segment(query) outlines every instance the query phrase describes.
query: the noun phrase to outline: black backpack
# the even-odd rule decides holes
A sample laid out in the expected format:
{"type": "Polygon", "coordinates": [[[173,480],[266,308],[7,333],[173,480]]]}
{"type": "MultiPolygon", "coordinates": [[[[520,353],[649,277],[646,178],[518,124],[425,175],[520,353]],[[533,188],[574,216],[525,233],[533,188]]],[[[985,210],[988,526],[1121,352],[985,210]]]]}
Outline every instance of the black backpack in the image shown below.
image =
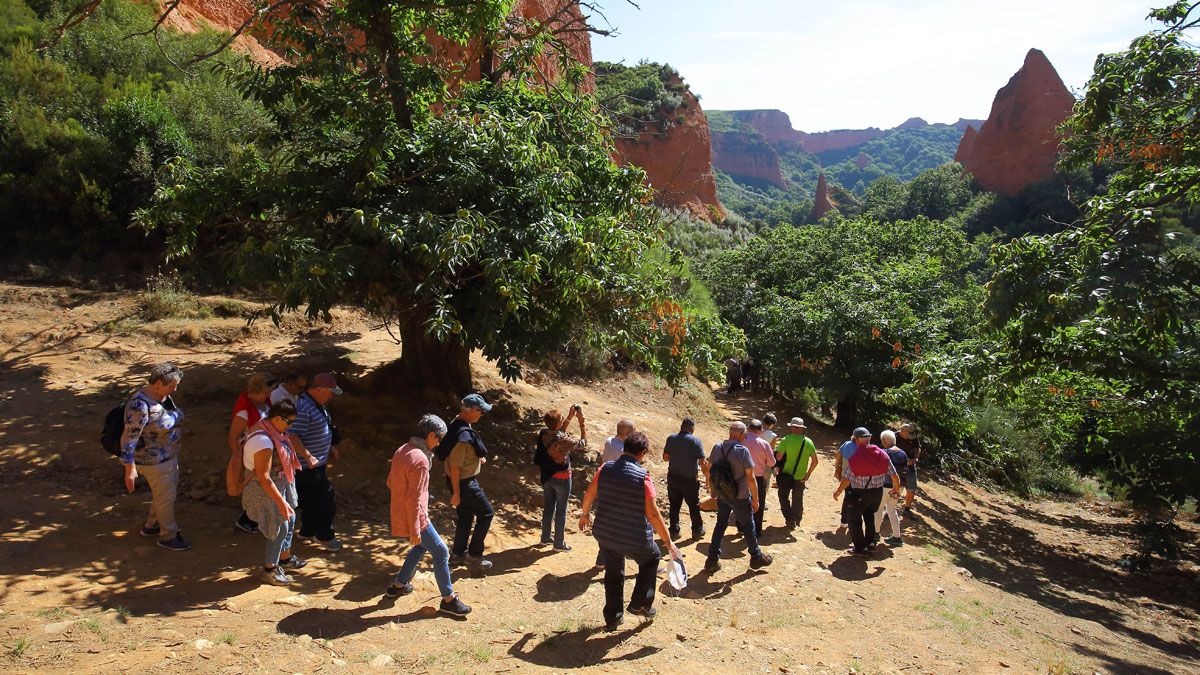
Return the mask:
{"type": "Polygon", "coordinates": [[[739,491],[737,481],[734,470],[727,457],[728,451],[719,445],[714,450],[714,459],[710,467],[710,478],[713,494],[718,499],[731,501],[736,499],[739,491]],[[718,451],[723,451],[720,459],[715,458],[718,451]]]}
{"type": "Polygon", "coordinates": [[[122,453],[120,442],[124,431],[125,409],[128,402],[122,402],[110,410],[105,417],[103,428],[100,437],[100,443],[104,450],[113,456],[120,457],[122,453]]]}

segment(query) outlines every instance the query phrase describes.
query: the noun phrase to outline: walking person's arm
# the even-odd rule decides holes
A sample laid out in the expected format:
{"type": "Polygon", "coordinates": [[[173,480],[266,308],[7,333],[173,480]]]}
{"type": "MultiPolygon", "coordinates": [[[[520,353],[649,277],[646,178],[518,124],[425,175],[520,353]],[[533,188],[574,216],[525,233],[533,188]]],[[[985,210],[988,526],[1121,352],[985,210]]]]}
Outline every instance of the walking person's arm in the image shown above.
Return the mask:
{"type": "Polygon", "coordinates": [[[747,485],[750,493],[751,501],[752,511],[757,511],[760,504],[756,477],[754,474],[753,469],[746,469],[746,475],[747,485]]]}
{"type": "Polygon", "coordinates": [[[815,452],[810,456],[809,466],[807,471],[801,481],[802,483],[806,483],[816,468],[819,463],[819,460],[815,452]]]}
{"type": "Polygon", "coordinates": [[[833,494],[833,498],[837,500],[845,489],[849,487],[850,483],[850,479],[842,479],[833,494]]]}
{"type": "Polygon", "coordinates": [[[121,460],[124,467],[124,479],[128,492],[133,492],[138,475],[136,467],[135,452],[142,433],[149,417],[149,407],[144,403],[135,400],[132,405],[126,405],[125,423],[121,440],[122,455],[121,460]]]}
{"type": "Polygon", "coordinates": [[[584,496],[581,508],[582,511],[579,523],[580,531],[586,531],[590,526],[590,512],[598,491],[598,480],[601,468],[588,486],[584,496]]]}
{"type": "Polygon", "coordinates": [[[672,540],[668,529],[662,517],[655,501],[648,493],[645,498],[645,514],[648,520],[659,537],[667,544],[667,547],[673,559],[679,559],[683,556],[672,540]]]}
{"type": "Polygon", "coordinates": [[[421,534],[422,528],[420,522],[420,496],[427,493],[429,486],[429,472],[427,468],[420,466],[408,470],[407,482],[408,492],[406,499],[407,512],[405,516],[409,519],[412,534],[409,539],[412,546],[419,546],[421,542],[421,534]]]}

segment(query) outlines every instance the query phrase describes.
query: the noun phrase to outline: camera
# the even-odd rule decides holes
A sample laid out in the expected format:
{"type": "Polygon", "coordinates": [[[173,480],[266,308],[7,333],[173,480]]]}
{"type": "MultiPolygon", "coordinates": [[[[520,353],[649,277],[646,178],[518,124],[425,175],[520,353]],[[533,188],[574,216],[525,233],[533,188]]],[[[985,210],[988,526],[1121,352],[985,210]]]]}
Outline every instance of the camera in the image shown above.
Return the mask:
{"type": "Polygon", "coordinates": [[[580,404],[575,404],[571,406],[571,410],[577,413],[581,413],[582,411],[582,405],[580,404]]]}

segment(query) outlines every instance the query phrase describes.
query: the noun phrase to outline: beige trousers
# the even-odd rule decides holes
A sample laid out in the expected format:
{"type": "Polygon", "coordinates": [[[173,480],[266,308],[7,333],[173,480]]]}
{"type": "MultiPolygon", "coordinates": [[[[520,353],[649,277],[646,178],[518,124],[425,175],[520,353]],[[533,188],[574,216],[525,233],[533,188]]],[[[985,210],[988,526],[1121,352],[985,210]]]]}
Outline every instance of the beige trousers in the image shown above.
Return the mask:
{"type": "Polygon", "coordinates": [[[146,523],[149,526],[157,525],[161,528],[160,539],[165,542],[174,539],[179,530],[175,517],[175,505],[179,481],[179,464],[177,457],[155,465],[137,465],[138,473],[145,478],[151,490],[152,500],[146,523]]]}

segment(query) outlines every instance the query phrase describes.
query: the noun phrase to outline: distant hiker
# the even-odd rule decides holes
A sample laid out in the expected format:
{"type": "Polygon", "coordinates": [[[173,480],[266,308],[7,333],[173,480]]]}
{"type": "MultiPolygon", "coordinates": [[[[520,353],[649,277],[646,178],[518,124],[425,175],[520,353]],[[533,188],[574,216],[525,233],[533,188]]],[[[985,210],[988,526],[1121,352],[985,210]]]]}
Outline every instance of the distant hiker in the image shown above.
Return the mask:
{"type": "Polygon", "coordinates": [[[819,463],[814,442],[805,435],[806,428],[803,418],[793,417],[788,424],[789,434],[778,441],[775,452],[779,472],[777,477],[779,504],[788,529],[794,529],[802,520],[804,512],[804,497],[807,481],[819,463]]]}
{"type": "MultiPolygon", "coordinates": [[[[242,446],[249,428],[265,417],[269,406],[268,401],[270,394],[267,374],[255,373],[247,377],[245,389],[240,394],[234,405],[227,437],[227,444],[230,450],[230,461],[238,466],[242,466],[242,446]]],[[[235,524],[236,529],[253,534],[258,533],[258,526],[243,510],[235,524]]]]}
{"type": "Polygon", "coordinates": [[[757,508],[754,513],[756,537],[761,538],[763,533],[767,491],[769,482],[768,473],[776,463],[775,455],[769,442],[759,436],[763,430],[763,424],[761,420],[752,418],[744,444],[749,450],[754,463],[754,475],[757,486],[757,493],[760,497],[757,508]]]}
{"type": "Polygon", "coordinates": [[[842,479],[834,493],[836,500],[844,490],[846,494],[845,505],[853,546],[852,553],[859,555],[869,555],[875,534],[875,514],[882,499],[883,485],[890,475],[893,479],[892,494],[898,496],[899,489],[899,478],[896,470],[886,452],[877,446],[870,444],[871,434],[866,428],[860,427],[854,430],[853,436],[857,449],[847,462],[849,475],[842,479]]]}
{"type": "Polygon", "coordinates": [[[299,570],[308,564],[291,552],[298,502],[296,476],[302,466],[286,435],[297,416],[296,406],[290,401],[283,400],[271,406],[264,416],[249,428],[241,448],[241,461],[251,477],[242,489],[242,501],[245,511],[258,525],[258,530],[267,539],[264,558],[263,576],[266,582],[277,585],[288,585],[293,581],[285,570],[299,570]]]}
{"type": "Polygon", "coordinates": [[[302,541],[316,543],[332,553],[343,548],[335,535],[333,523],[336,515],[336,494],[327,474],[328,461],[339,459],[337,432],[326,407],[335,395],[343,394],[334,376],[328,373],[319,373],[313,377],[306,390],[297,400],[297,419],[288,431],[295,452],[306,462],[305,466],[296,476],[299,507],[299,521],[297,538],[302,541]]]}
{"type": "Polygon", "coordinates": [[[896,440],[896,445],[905,452],[908,458],[907,472],[905,486],[904,509],[906,517],[912,515],[911,509],[914,501],[918,483],[918,470],[917,466],[922,450],[922,446],[917,434],[916,426],[908,422],[901,426],[900,433],[896,440]]]}
{"type": "Polygon", "coordinates": [[[294,403],[298,402],[299,396],[307,389],[307,377],[298,371],[291,371],[285,376],[283,380],[270,394],[270,403],[273,404],[286,399],[294,403]]]}
{"type": "MultiPolygon", "coordinates": [[[[849,476],[849,469],[848,460],[857,451],[858,445],[853,436],[841,445],[835,457],[834,477],[835,481],[839,482],[849,476]]],[[[840,511],[840,523],[837,529],[839,534],[843,533],[848,526],[849,521],[848,514],[849,505],[848,501],[843,500],[840,511]]]]}
{"type": "Polygon", "coordinates": [[[657,508],[655,490],[649,472],[641,465],[650,444],[644,433],[633,432],[625,439],[623,456],[602,465],[584,496],[579,529],[586,531],[589,527],[591,506],[595,503],[597,508],[595,525],[592,529],[605,561],[605,602],[603,613],[607,630],[615,630],[624,619],[624,610],[649,619],[657,613],[653,606],[656,576],[661,552],[654,539],[655,532],[664,540],[672,559],[680,559],[682,555],[675,545],[657,508]],[[627,608],[623,609],[624,561],[627,557],[639,565],[634,588],[627,608]]]}
{"type": "Polygon", "coordinates": [[[192,546],[182,538],[175,517],[175,507],[179,478],[179,455],[182,432],[180,427],[183,415],[171,398],[182,378],[183,372],[172,363],[161,363],[151,367],[148,385],[141,388],[127,403],[125,409],[125,421],[120,443],[125,482],[128,491],[133,492],[138,474],[144,476],[151,490],[152,500],[148,515],[140,532],[143,536],[158,537],[158,546],[175,551],[188,551],[192,546]]]}
{"type": "Polygon", "coordinates": [[[727,381],[727,394],[731,394],[741,388],[741,365],[739,361],[736,357],[731,357],[725,361],[727,381]]]}
{"type": "Polygon", "coordinates": [[[565,541],[565,527],[568,503],[572,488],[571,452],[583,452],[587,447],[587,436],[584,415],[580,406],[573,405],[565,421],[558,410],[548,411],[543,418],[545,428],[537,433],[534,463],[539,467],[544,499],[541,538],[541,544],[553,544],[554,550],[565,551],[573,550],[565,541]],[[578,418],[580,440],[573,439],[565,432],[572,418],[578,418]],[[555,527],[551,538],[551,522],[555,527]]]}
{"type": "MultiPolygon", "coordinates": [[[[897,491],[892,491],[894,481],[890,475],[882,487],[889,489],[883,493],[881,504],[875,514],[875,541],[879,540],[881,533],[881,527],[884,516],[887,515],[891,519],[892,536],[885,541],[892,546],[899,546],[903,543],[901,535],[901,519],[897,512],[898,501],[896,497],[899,485],[896,485],[897,491]]],[[[888,455],[899,477],[903,477],[906,473],[908,462],[907,454],[896,445],[896,433],[889,429],[881,432],[881,444],[883,449],[888,455]]]]}
{"type": "Polygon", "coordinates": [[[741,363],[741,371],[742,387],[748,391],[757,391],[757,379],[758,373],[757,366],[750,357],[745,357],[741,363]]]}
{"type": "Polygon", "coordinates": [[[457,521],[452,550],[452,563],[457,564],[467,563],[481,571],[492,568],[492,562],[483,557],[485,540],[494,516],[494,510],[479,482],[478,477],[489,453],[479,434],[471,425],[478,422],[484,413],[493,409],[480,394],[473,393],[462,399],[458,416],[450,424],[446,435],[438,446],[437,455],[444,460],[444,466],[451,492],[451,504],[457,511],[457,521]]]}
{"type": "Polygon", "coordinates": [[[669,509],[669,533],[673,539],[680,537],[680,514],[681,506],[685,501],[689,509],[692,539],[702,538],[705,533],[701,511],[699,505],[700,470],[702,469],[707,483],[708,463],[705,457],[703,443],[694,433],[695,424],[693,419],[686,418],[681,423],[680,432],[669,436],[665,443],[663,458],[668,464],[667,482],[669,509]]]}
{"type": "Polygon", "coordinates": [[[601,464],[619,459],[624,452],[624,441],[635,429],[633,421],[628,419],[622,419],[617,422],[616,434],[606,439],[600,459],[601,464]]]}
{"type": "Polygon", "coordinates": [[[385,593],[392,598],[411,594],[414,589],[411,582],[421,560],[428,551],[432,559],[433,574],[441,595],[439,611],[458,616],[466,616],[472,609],[461,601],[453,589],[449,561],[449,550],[430,519],[428,511],[430,463],[427,453],[438,445],[447,433],[447,426],[439,416],[425,415],[418,421],[414,435],[394,453],[386,481],[390,492],[391,535],[408,539],[411,545],[401,568],[385,593]]]}
{"type": "Polygon", "coordinates": [[[759,548],[753,513],[758,510],[760,497],[754,475],[754,461],[749,450],[744,443],[747,429],[743,422],[735,422],[730,425],[728,440],[714,447],[709,457],[710,473],[709,485],[713,496],[718,500],[717,518],[704,569],[711,573],[721,569],[720,558],[722,540],[731,515],[745,539],[751,557],[750,564],[751,569],[759,569],[773,563],[773,557],[759,548]]]}

